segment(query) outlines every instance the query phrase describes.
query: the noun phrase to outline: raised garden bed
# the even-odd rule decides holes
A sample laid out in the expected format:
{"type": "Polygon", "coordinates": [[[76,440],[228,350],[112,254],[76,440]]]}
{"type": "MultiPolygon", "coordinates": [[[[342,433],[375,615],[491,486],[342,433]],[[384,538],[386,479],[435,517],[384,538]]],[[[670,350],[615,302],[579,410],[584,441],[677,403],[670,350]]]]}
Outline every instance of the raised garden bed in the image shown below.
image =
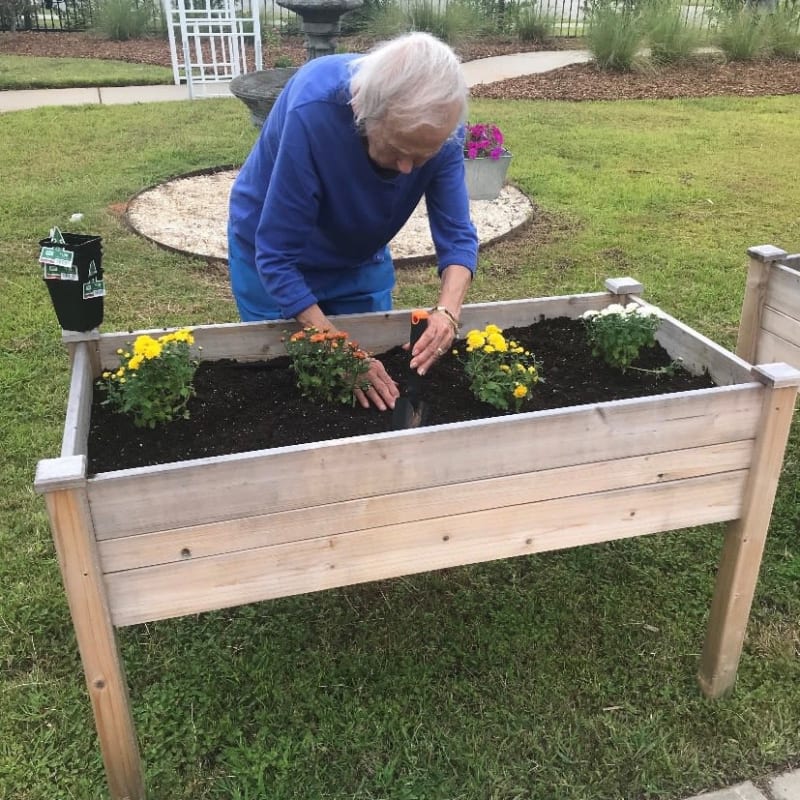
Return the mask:
{"type": "MultiPolygon", "coordinates": [[[[698,377],[707,372],[716,386],[507,415],[113,471],[89,472],[87,456],[94,380],[131,338],[131,333],[65,336],[73,352],[72,380],[61,457],[40,462],[35,487],[45,494],[113,796],[142,798],[143,781],[122,667],[116,650],[115,627],[408,574],[730,520],[700,670],[700,687],[714,697],[732,688],[795,401],[800,372],[783,362],[800,365],[800,276],[782,250],[753,248],[737,356],[666,315],[657,336],[663,349],[698,377]]],[[[467,328],[524,326],[538,319],[572,318],[614,302],[641,302],[635,281],[609,281],[610,292],[466,306],[461,317],[467,328]]],[[[194,334],[203,359],[257,362],[281,355],[286,322],[200,326],[194,334]]],[[[391,349],[408,339],[408,313],[400,312],[343,318],[340,326],[378,351],[391,349]]]]}

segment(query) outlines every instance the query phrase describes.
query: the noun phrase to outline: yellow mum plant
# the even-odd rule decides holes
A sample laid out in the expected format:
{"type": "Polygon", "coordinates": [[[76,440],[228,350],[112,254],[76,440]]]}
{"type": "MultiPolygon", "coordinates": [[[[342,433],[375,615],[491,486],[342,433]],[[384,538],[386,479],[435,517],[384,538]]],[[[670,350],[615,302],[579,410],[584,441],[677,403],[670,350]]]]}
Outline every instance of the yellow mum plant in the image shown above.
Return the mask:
{"type": "Polygon", "coordinates": [[[502,329],[490,323],[482,330],[475,329],[468,332],[465,343],[465,355],[463,360],[465,371],[470,380],[470,388],[475,397],[501,410],[507,410],[512,407],[518,412],[531,397],[532,389],[541,379],[534,355],[516,342],[505,338],[502,329]]]}
{"type": "Polygon", "coordinates": [[[187,402],[194,396],[193,380],[198,361],[192,357],[190,347],[195,342],[191,329],[185,328],[156,337],[141,335],[135,339],[130,352],[119,348],[120,363],[117,369],[103,372],[99,385],[106,395],[103,404],[111,407],[114,411],[131,415],[136,426],[154,428],[157,424],[174,420],[179,417],[188,418],[187,402]]]}

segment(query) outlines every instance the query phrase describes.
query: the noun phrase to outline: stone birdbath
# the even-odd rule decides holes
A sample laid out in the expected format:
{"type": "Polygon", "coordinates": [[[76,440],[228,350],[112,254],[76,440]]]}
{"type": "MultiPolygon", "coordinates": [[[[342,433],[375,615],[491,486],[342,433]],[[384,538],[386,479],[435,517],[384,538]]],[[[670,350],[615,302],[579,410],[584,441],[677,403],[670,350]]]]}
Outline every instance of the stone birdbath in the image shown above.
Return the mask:
{"type": "MultiPolygon", "coordinates": [[[[335,53],[336,39],[341,29],[341,16],[361,6],[364,0],[301,0],[286,2],[278,0],[278,4],[298,14],[302,19],[301,29],[306,38],[307,60],[335,53]]],[[[291,67],[267,69],[241,75],[233,79],[229,91],[247,105],[253,125],[260,129],[282,89],[298,68],[291,67]]]]}

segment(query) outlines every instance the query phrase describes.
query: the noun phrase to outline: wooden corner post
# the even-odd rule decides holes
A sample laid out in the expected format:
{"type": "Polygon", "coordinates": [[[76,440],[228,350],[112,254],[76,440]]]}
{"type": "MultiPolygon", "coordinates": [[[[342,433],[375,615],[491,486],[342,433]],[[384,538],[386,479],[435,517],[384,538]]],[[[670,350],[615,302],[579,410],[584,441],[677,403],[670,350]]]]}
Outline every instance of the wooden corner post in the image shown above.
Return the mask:
{"type": "Polygon", "coordinates": [[[757,353],[762,314],[768,286],[771,265],[788,255],[785,251],[770,245],[750,247],[747,251],[749,258],[748,271],[739,328],[739,332],[735,354],[752,364],[757,363],[757,353]]]}
{"type": "Polygon", "coordinates": [[[85,487],[86,459],[83,454],[41,461],[37,467],[36,490],[45,496],[56,550],[82,661],[112,800],[144,800],[145,792],[142,768],[125,678],[100,567],[85,487]]]}
{"type": "Polygon", "coordinates": [[[643,292],[644,288],[642,284],[633,278],[629,277],[607,278],[604,283],[608,293],[618,296],[621,301],[627,296],[640,296],[643,292]]]}
{"type": "Polygon", "coordinates": [[[754,375],[766,385],[760,421],[747,486],[744,493],[741,517],[728,524],[715,586],[698,678],[702,691],[711,698],[723,696],[733,688],[740,659],[747,625],[787,443],[800,379],[800,371],[785,364],[771,364],[753,367],[754,375]]]}

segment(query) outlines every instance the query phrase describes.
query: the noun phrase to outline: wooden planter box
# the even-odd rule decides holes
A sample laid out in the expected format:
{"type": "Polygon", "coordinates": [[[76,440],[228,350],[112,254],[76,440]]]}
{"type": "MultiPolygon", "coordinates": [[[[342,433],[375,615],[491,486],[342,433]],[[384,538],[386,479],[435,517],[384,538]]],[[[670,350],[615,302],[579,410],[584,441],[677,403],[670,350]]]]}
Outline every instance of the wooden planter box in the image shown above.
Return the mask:
{"type": "MultiPolygon", "coordinates": [[[[131,334],[64,335],[73,353],[72,378],[61,456],[39,462],[35,487],[45,496],[113,797],[143,798],[143,778],[115,632],[117,627],[373,580],[730,520],[698,678],[704,692],[717,697],[733,685],[800,379],[800,372],[786,363],[800,365],[800,272],[779,262],[800,261],[772,247],[753,248],[737,356],[670,317],[664,318],[657,338],[693,372],[708,369],[719,388],[509,416],[92,475],[85,471],[92,382],[103,368],[116,363],[116,350],[131,339],[131,334]],[[451,453],[451,459],[419,459],[419,452],[451,453]]],[[[628,278],[608,282],[609,292],[466,306],[462,317],[467,329],[493,323],[507,327],[544,317],[573,316],[617,302],[640,302],[641,286],[628,278]]],[[[202,358],[265,359],[284,352],[280,341],[286,322],[202,326],[194,330],[202,358]]],[[[407,340],[407,311],[352,316],[342,324],[352,335],[379,350],[407,340]]]]}

